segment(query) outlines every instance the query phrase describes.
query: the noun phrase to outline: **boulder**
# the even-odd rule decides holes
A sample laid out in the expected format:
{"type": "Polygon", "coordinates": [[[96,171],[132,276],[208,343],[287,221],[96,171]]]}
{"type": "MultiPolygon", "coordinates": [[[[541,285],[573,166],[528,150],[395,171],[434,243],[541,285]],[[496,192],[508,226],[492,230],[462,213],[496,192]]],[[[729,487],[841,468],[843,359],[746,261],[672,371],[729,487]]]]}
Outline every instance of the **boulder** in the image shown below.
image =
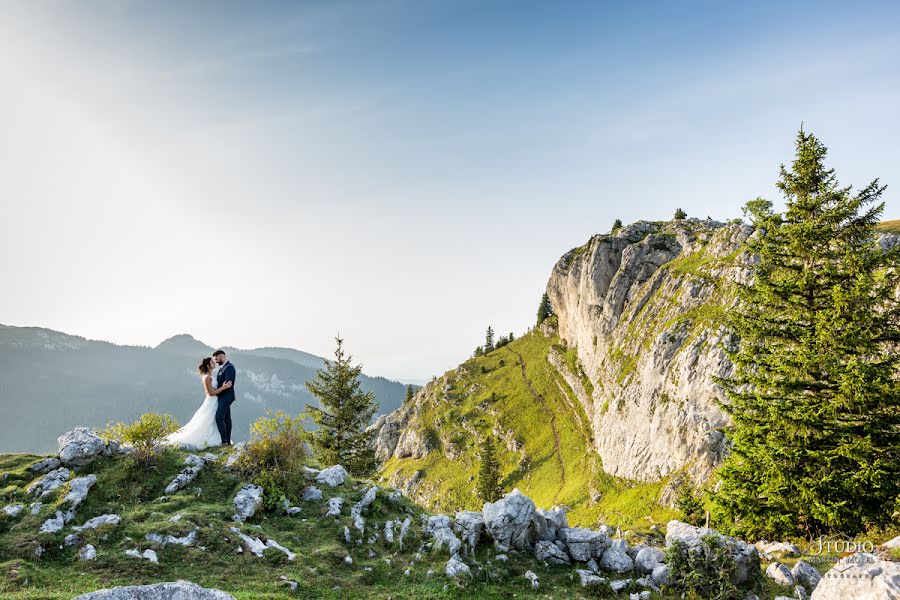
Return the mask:
{"type": "Polygon", "coordinates": [[[15,517],[19,515],[25,508],[23,504],[11,504],[4,507],[3,510],[5,514],[11,517],[15,517]]]}
{"type": "Polygon", "coordinates": [[[320,471],[315,478],[317,483],[321,485],[326,485],[333,488],[344,484],[348,476],[346,469],[340,465],[334,465],[320,471]]]}
{"type": "Polygon", "coordinates": [[[534,554],[537,560],[554,564],[567,565],[571,562],[568,553],[562,549],[554,542],[541,540],[535,543],[534,554]]]}
{"type": "Polygon", "coordinates": [[[63,485],[68,479],[70,475],[70,470],[64,467],[60,467],[42,476],[28,486],[26,490],[27,493],[44,498],[63,485]]]}
{"type": "Polygon", "coordinates": [[[240,461],[246,450],[246,442],[240,442],[233,445],[230,452],[223,465],[225,470],[234,470],[237,465],[238,461],[240,461]]]}
{"type": "Polygon", "coordinates": [[[58,437],[58,453],[60,461],[66,466],[83,467],[102,456],[109,456],[119,453],[119,448],[117,444],[105,442],[97,433],[87,427],[78,427],[58,437]]]}
{"type": "Polygon", "coordinates": [[[586,562],[593,558],[597,558],[601,557],[605,549],[609,546],[610,542],[609,538],[603,533],[583,528],[565,528],[560,530],[560,538],[564,541],[573,560],[581,562],[586,562]]]}
{"type": "Polygon", "coordinates": [[[403,548],[403,540],[407,533],[412,521],[411,517],[407,516],[405,520],[400,524],[400,531],[397,540],[401,549],[403,548]]]}
{"type": "Polygon", "coordinates": [[[794,544],[787,542],[770,542],[762,540],[755,544],[758,550],[763,554],[771,556],[800,556],[802,553],[800,549],[794,544]]]}
{"type": "Polygon", "coordinates": [[[808,591],[812,591],[817,587],[822,577],[819,571],[814,567],[800,558],[791,569],[791,573],[796,583],[803,586],[808,591]]]}
{"type": "Polygon", "coordinates": [[[450,517],[442,514],[429,516],[424,519],[423,528],[424,533],[431,534],[437,529],[448,528],[452,527],[453,523],[450,517]]]}
{"type": "Polygon", "coordinates": [[[658,565],[664,563],[664,554],[661,549],[652,547],[644,547],[639,550],[634,559],[634,566],[637,572],[641,574],[651,574],[658,565]]]}
{"type": "Polygon", "coordinates": [[[772,562],[767,568],[765,572],[766,576],[773,580],[778,584],[785,587],[792,587],[796,584],[794,578],[790,570],[784,565],[777,562],[772,562]]]}
{"type": "Polygon", "coordinates": [[[455,558],[451,558],[447,563],[445,569],[446,576],[453,579],[464,577],[471,577],[471,570],[465,563],[455,558]]]}
{"type": "Polygon", "coordinates": [[[529,581],[531,585],[532,589],[537,590],[539,586],[538,576],[532,571],[528,570],[524,575],[525,579],[529,581]]]}
{"type": "Polygon", "coordinates": [[[702,539],[707,536],[715,536],[728,550],[731,557],[734,561],[736,567],[732,583],[739,585],[749,580],[757,574],[760,568],[758,550],[751,544],[719,533],[712,529],[696,527],[673,519],[667,524],[666,543],[667,548],[676,542],[683,543],[688,552],[697,552],[705,543],[702,539]]]}
{"type": "Polygon", "coordinates": [[[90,561],[95,560],[97,554],[96,549],[93,545],[87,544],[80,549],[78,554],[80,559],[83,560],[90,561]]]}
{"type": "Polygon", "coordinates": [[[455,522],[453,528],[454,532],[458,535],[469,550],[473,551],[476,549],[484,529],[484,522],[482,513],[474,511],[458,511],[455,516],[455,522]]]}
{"type": "Polygon", "coordinates": [[[865,553],[858,553],[842,559],[830,570],[824,574],[811,596],[811,600],[853,599],[858,600],[900,600],[900,563],[881,559],[873,554],[865,553]]]}
{"type": "Polygon", "coordinates": [[[329,499],[326,505],[327,509],[326,516],[336,517],[340,516],[342,506],[344,501],[343,498],[338,496],[329,499]]]}
{"type": "Polygon", "coordinates": [[[462,546],[462,542],[453,532],[449,527],[440,527],[431,532],[433,543],[432,549],[437,552],[446,547],[452,557],[457,557],[462,546]]]}
{"type": "Polygon", "coordinates": [[[93,592],[79,596],[73,600],[224,600],[234,600],[233,596],[219,590],[203,588],[192,583],[183,581],[137,586],[117,587],[93,592]]]}
{"type": "Polygon", "coordinates": [[[493,503],[485,503],[482,511],[486,530],[493,539],[497,550],[503,552],[512,549],[520,550],[530,548],[533,544],[534,533],[532,525],[535,512],[535,506],[533,501],[518,490],[515,489],[503,498],[493,503]]]}
{"type": "Polygon", "coordinates": [[[63,529],[67,520],[63,512],[57,511],[54,517],[48,518],[42,525],[39,532],[46,533],[57,533],[63,529]]]}
{"type": "Polygon", "coordinates": [[[253,516],[263,500],[263,488],[253,484],[244,484],[235,497],[233,501],[236,511],[232,518],[236,521],[241,522],[245,521],[253,516]]]}
{"type": "Polygon", "coordinates": [[[43,506],[43,503],[38,501],[39,502],[35,502],[30,505],[30,512],[32,516],[35,516],[39,514],[43,506]]]}
{"type": "Polygon", "coordinates": [[[884,549],[888,549],[900,548],[900,534],[894,538],[884,543],[880,547],[884,549]]]}
{"type": "Polygon", "coordinates": [[[600,577],[591,571],[583,569],[577,569],[576,573],[579,577],[581,587],[585,587],[602,584],[606,581],[604,578],[600,577]]]}
{"type": "Polygon", "coordinates": [[[671,584],[671,580],[669,572],[669,566],[666,564],[659,564],[653,571],[651,575],[651,580],[658,586],[667,586],[671,584]]]}
{"type": "Polygon", "coordinates": [[[534,519],[535,523],[537,539],[547,541],[555,541],[560,539],[560,530],[568,528],[567,517],[566,518],[567,510],[564,506],[555,506],[549,510],[537,508],[534,519]]]}
{"type": "Polygon", "coordinates": [[[73,479],[69,484],[69,493],[62,499],[69,504],[71,510],[77,509],[83,502],[92,486],[96,483],[97,479],[96,475],[92,474],[86,476],[73,479]]]}
{"type": "Polygon", "coordinates": [[[314,486],[307,486],[302,493],[302,501],[319,501],[322,499],[323,495],[322,491],[318,488],[314,486]]]}
{"type": "Polygon", "coordinates": [[[106,514],[90,519],[82,525],[71,528],[77,532],[88,530],[96,529],[103,526],[114,526],[120,524],[121,520],[120,516],[116,514],[106,514]]]}
{"type": "Polygon", "coordinates": [[[621,574],[627,573],[632,571],[634,565],[630,556],[624,551],[617,547],[610,547],[604,551],[599,564],[602,569],[621,574]]]}
{"type": "Polygon", "coordinates": [[[58,458],[52,457],[37,462],[29,467],[32,472],[45,473],[58,469],[62,464],[58,458]]]}

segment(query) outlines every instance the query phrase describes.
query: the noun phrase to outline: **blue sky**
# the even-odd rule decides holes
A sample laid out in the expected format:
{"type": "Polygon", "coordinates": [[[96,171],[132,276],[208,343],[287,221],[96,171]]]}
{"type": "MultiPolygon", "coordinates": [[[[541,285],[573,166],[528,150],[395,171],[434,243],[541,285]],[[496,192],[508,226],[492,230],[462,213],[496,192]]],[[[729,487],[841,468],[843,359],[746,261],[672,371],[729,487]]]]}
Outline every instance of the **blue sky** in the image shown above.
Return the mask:
{"type": "Polygon", "coordinates": [[[285,345],[327,355],[338,331],[370,373],[411,380],[424,380],[462,361],[488,326],[519,333],[529,326],[551,267],[561,254],[611,225],[613,220],[666,219],[680,206],[693,216],[731,219],[746,200],[761,195],[778,200],[774,185],[779,163],[790,160],[794,135],[801,122],[825,142],[842,182],[859,186],[878,176],[889,185],[887,218],[900,218],[897,194],[900,87],[900,9],[895,3],[778,3],[432,2],[7,2],[0,6],[0,157],[6,172],[0,179],[0,274],[9,292],[0,297],[0,323],[40,325],[115,342],[154,345],[171,334],[189,332],[213,345],[285,345]]]}

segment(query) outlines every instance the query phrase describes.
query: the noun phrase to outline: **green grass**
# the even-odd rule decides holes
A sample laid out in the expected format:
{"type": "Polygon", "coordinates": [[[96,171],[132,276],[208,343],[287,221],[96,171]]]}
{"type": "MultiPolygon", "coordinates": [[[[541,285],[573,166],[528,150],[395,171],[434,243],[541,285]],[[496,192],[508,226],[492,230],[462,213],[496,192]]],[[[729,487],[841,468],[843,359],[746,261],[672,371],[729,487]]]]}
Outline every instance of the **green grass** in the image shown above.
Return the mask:
{"type": "Polygon", "coordinates": [[[896,220],[884,221],[878,224],[876,228],[879,232],[888,233],[900,234],[900,219],[896,220]]]}

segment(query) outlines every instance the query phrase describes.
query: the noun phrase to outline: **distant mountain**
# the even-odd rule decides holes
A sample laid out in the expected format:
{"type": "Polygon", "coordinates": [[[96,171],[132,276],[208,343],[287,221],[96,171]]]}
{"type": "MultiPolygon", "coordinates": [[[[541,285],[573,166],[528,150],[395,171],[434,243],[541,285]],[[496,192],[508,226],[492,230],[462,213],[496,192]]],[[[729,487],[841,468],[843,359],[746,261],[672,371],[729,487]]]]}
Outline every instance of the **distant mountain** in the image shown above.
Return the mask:
{"type": "MultiPolygon", "coordinates": [[[[148,411],[170,413],[184,424],[204,398],[196,367],[200,359],[211,354],[214,349],[186,334],[172,336],[155,347],[120,346],[108,342],[91,340],[43,328],[0,326],[0,451],[45,452],[54,449],[56,437],[76,424],[102,426],[109,422],[130,419],[148,411]]],[[[235,426],[234,439],[247,439],[250,424],[267,410],[284,410],[294,415],[314,400],[304,385],[324,363],[324,358],[290,348],[263,348],[248,350],[224,348],[239,371],[236,386],[237,400],[232,409],[235,426]]],[[[362,388],[373,392],[380,407],[378,414],[385,414],[399,407],[405,397],[406,385],[383,378],[363,375],[362,388]]]]}

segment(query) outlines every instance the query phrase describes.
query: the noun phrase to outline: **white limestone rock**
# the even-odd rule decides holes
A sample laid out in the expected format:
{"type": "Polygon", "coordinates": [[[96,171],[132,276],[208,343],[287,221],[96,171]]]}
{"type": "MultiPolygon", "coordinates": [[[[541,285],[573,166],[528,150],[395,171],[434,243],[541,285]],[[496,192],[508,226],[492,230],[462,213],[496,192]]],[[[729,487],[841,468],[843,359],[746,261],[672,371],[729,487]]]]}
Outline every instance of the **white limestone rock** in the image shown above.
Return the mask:
{"type": "Polygon", "coordinates": [[[35,516],[39,514],[43,506],[43,503],[38,501],[39,502],[35,502],[30,505],[30,511],[32,516],[35,516]]]}
{"type": "Polygon", "coordinates": [[[568,553],[554,542],[539,540],[534,547],[534,555],[537,560],[554,564],[566,565],[571,563],[568,553]]]}
{"type": "Polygon", "coordinates": [[[117,444],[104,442],[97,433],[87,427],[78,427],[58,437],[58,453],[60,461],[66,466],[83,467],[102,456],[111,456],[121,451],[117,444]]]}
{"type": "Polygon", "coordinates": [[[539,587],[539,582],[538,577],[533,571],[529,570],[524,574],[524,578],[530,582],[532,589],[537,590],[539,587]]]}
{"type": "Polygon", "coordinates": [[[634,566],[636,571],[641,574],[649,574],[653,572],[656,567],[664,562],[664,554],[661,549],[652,547],[644,547],[638,551],[634,559],[634,566]]]}
{"type": "Polygon", "coordinates": [[[484,520],[481,512],[471,511],[458,511],[455,516],[455,521],[453,527],[454,532],[459,536],[469,551],[474,551],[477,547],[480,539],[484,530],[484,520]]]}
{"type": "Polygon", "coordinates": [[[26,492],[36,497],[44,498],[63,485],[68,479],[70,475],[69,469],[65,467],[61,467],[44,475],[31,484],[26,488],[26,492]]]}
{"type": "Polygon", "coordinates": [[[781,563],[773,562],[766,568],[765,575],[780,585],[786,587],[792,587],[795,585],[795,581],[790,569],[781,563]]]}
{"type": "Polygon", "coordinates": [[[263,501],[263,488],[257,485],[251,484],[244,484],[235,497],[233,503],[236,509],[236,513],[232,517],[234,521],[243,522],[252,517],[263,501]]]}
{"type": "Polygon", "coordinates": [[[158,564],[158,555],[154,550],[150,549],[146,549],[142,554],[142,558],[143,558],[155,564],[158,564]]]}
{"type": "Polygon", "coordinates": [[[15,504],[11,504],[4,507],[3,510],[6,515],[12,517],[17,517],[25,508],[23,504],[17,503],[15,504]]]}
{"type": "Polygon", "coordinates": [[[814,590],[818,585],[822,577],[821,573],[814,567],[800,558],[791,569],[791,573],[796,583],[801,585],[808,591],[814,590]]]}
{"type": "Polygon", "coordinates": [[[92,474],[86,476],[74,478],[69,484],[69,493],[64,497],[63,501],[68,503],[71,510],[76,510],[83,502],[86,498],[88,493],[92,486],[96,483],[97,479],[96,475],[92,474]]]}
{"type": "Polygon", "coordinates": [[[48,518],[42,525],[39,532],[46,533],[56,533],[62,530],[66,523],[65,515],[61,511],[57,511],[54,517],[48,518]]]}
{"type": "Polygon", "coordinates": [[[577,569],[576,572],[579,578],[580,584],[583,587],[588,587],[604,583],[606,580],[589,570],[583,569],[577,569]]]}
{"type": "Polygon", "coordinates": [[[471,577],[471,571],[468,565],[455,558],[451,558],[447,563],[445,567],[445,573],[448,578],[454,579],[471,577]]]}
{"type": "Polygon", "coordinates": [[[323,495],[322,491],[318,488],[314,486],[307,486],[302,493],[302,500],[308,502],[315,501],[319,501],[322,499],[323,495]]]}
{"type": "Polygon", "coordinates": [[[157,583],[149,585],[120,587],[96,591],[79,596],[73,600],[234,600],[233,596],[216,589],[207,589],[186,581],[179,581],[175,582],[157,583]]]}
{"type": "Polygon", "coordinates": [[[624,551],[617,547],[610,547],[604,551],[599,564],[602,569],[608,571],[623,574],[632,571],[633,567],[633,562],[630,556],[624,551]]]}
{"type": "Polygon", "coordinates": [[[820,582],[813,592],[810,600],[852,599],[857,600],[900,600],[900,562],[888,561],[868,553],[858,553],[842,559],[830,570],[823,575],[820,582]]]}
{"type": "Polygon", "coordinates": [[[493,503],[485,503],[482,511],[486,530],[493,539],[497,550],[503,552],[513,549],[522,550],[531,548],[535,537],[532,525],[535,512],[535,503],[516,488],[503,498],[493,503]]]}
{"type": "Polygon", "coordinates": [[[73,531],[80,532],[87,530],[90,530],[105,526],[115,526],[121,524],[121,517],[116,514],[104,514],[90,519],[82,525],[73,527],[73,531]]]}
{"type": "Polygon", "coordinates": [[[801,555],[802,551],[794,544],[787,542],[770,542],[762,540],[755,544],[758,550],[763,554],[770,556],[788,556],[792,557],[801,555]]]}
{"type": "Polygon", "coordinates": [[[751,544],[719,533],[711,529],[696,527],[673,519],[667,524],[666,543],[667,548],[676,542],[684,544],[688,552],[698,552],[704,543],[703,538],[710,535],[717,537],[727,548],[736,568],[733,579],[734,585],[739,585],[747,581],[759,571],[760,567],[758,550],[751,544]]]}
{"type": "Polygon", "coordinates": [[[601,557],[604,551],[610,544],[609,538],[604,533],[583,528],[565,528],[560,530],[560,538],[564,541],[573,560],[580,562],[586,562],[593,558],[597,558],[601,557]]]}
{"type": "Polygon", "coordinates": [[[29,467],[32,472],[45,473],[58,469],[62,464],[58,458],[52,457],[37,462],[29,467]]]}
{"type": "Polygon", "coordinates": [[[319,472],[316,476],[316,482],[322,485],[326,485],[333,488],[344,484],[348,476],[346,469],[340,465],[334,465],[319,472]]]}
{"type": "Polygon", "coordinates": [[[550,510],[538,508],[534,517],[537,539],[552,542],[560,539],[560,531],[568,528],[567,515],[567,511],[566,507],[560,506],[555,506],[550,510]]]}
{"type": "Polygon", "coordinates": [[[335,517],[339,517],[341,513],[341,509],[343,505],[344,499],[338,496],[329,499],[326,504],[327,509],[326,516],[335,517]]]}
{"type": "Polygon", "coordinates": [[[92,561],[96,559],[97,552],[95,547],[91,544],[87,544],[79,550],[78,556],[81,560],[92,561]]]}
{"type": "Polygon", "coordinates": [[[163,535],[156,533],[150,533],[146,534],[145,539],[150,542],[162,547],[170,545],[176,545],[186,547],[191,546],[196,543],[198,532],[196,528],[187,534],[179,537],[171,535],[163,535]]]}

